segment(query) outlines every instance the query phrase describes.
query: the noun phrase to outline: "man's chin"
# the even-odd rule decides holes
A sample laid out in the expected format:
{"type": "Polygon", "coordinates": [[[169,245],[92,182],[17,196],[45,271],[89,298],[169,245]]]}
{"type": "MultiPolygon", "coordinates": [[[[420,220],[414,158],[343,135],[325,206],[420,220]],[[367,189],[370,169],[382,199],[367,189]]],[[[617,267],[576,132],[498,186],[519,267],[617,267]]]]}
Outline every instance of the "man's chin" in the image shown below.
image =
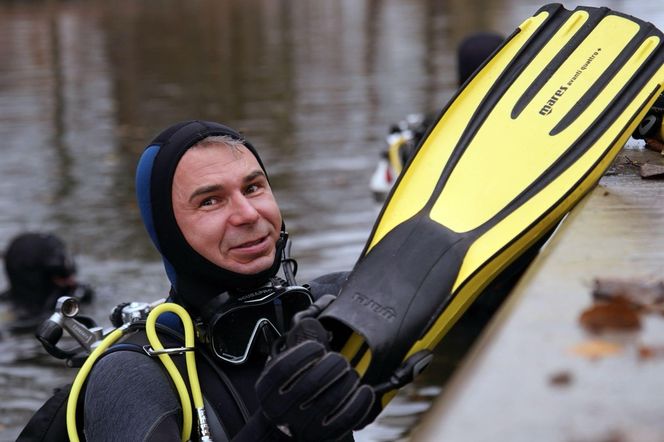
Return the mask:
{"type": "Polygon", "coordinates": [[[271,256],[264,256],[253,260],[249,262],[240,262],[236,261],[222,266],[224,268],[235,273],[246,275],[252,275],[260,273],[272,267],[274,260],[274,254],[271,256]]]}

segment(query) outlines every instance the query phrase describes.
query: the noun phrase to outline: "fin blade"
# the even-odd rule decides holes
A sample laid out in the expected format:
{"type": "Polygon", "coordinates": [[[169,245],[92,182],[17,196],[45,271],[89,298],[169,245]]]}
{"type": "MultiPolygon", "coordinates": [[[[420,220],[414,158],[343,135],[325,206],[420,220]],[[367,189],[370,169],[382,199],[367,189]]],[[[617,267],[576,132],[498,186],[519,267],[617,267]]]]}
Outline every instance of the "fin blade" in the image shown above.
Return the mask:
{"type": "Polygon", "coordinates": [[[320,317],[336,338],[332,348],[342,348],[352,335],[347,348],[366,382],[374,385],[385,381],[407,356],[423,349],[432,349],[489,282],[547,233],[593,187],[662,90],[664,82],[664,35],[649,23],[603,8],[578,8],[572,12],[557,4],[542,8],[522,25],[463,87],[441,113],[399,179],[380,214],[361,257],[336,301],[320,317]],[[364,352],[357,340],[364,340],[369,348],[364,352]]]}

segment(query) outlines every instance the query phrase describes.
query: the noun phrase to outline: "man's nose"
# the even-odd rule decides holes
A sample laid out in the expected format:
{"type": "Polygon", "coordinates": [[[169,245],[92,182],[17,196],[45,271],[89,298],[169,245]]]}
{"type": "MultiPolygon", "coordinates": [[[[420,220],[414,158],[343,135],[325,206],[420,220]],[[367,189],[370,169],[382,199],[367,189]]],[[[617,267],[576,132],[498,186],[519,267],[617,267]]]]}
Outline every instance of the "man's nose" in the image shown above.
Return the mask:
{"type": "Polygon", "coordinates": [[[250,200],[243,195],[234,196],[232,203],[232,212],[229,218],[229,222],[234,225],[239,225],[253,223],[260,217],[259,213],[250,200]]]}

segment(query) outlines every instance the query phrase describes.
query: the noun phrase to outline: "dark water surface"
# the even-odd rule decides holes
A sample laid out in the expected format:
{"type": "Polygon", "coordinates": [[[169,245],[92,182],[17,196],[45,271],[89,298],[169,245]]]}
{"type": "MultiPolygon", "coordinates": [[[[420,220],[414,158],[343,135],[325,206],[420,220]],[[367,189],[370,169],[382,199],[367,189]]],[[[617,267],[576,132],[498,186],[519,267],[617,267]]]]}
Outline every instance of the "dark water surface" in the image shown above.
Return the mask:
{"type": "MultiPolygon", "coordinates": [[[[140,223],[132,191],[135,163],[146,142],[162,128],[180,119],[202,118],[224,122],[241,130],[261,151],[294,243],[293,253],[299,261],[301,281],[332,271],[349,269],[357,259],[379,209],[367,186],[389,125],[410,113],[440,109],[452,95],[456,82],[454,48],[461,38],[475,30],[492,30],[507,34],[543,3],[533,1],[431,0],[194,0],[38,1],[0,1],[0,246],[3,250],[11,237],[24,230],[49,230],[63,237],[75,250],[81,279],[97,287],[98,300],[85,311],[107,327],[109,308],[125,300],[151,301],[163,296],[168,289],[161,265],[140,223]]],[[[74,372],[46,355],[30,336],[0,339],[0,440],[13,440],[32,412],[50,395],[52,388],[72,379],[74,372]]],[[[457,359],[441,351],[433,367],[392,402],[378,422],[356,435],[359,441],[405,440],[418,415],[427,409],[457,359]]],[[[605,5],[655,21],[662,18],[658,1],[604,1],[605,5]]]]}

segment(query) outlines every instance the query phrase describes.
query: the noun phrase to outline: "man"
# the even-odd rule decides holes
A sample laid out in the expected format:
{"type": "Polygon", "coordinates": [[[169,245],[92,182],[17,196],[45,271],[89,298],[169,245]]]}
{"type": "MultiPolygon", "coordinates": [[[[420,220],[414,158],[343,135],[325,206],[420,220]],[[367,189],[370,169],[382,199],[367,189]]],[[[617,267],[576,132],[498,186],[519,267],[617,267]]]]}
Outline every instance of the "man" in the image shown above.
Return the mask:
{"type": "MultiPolygon", "coordinates": [[[[358,375],[341,355],[327,350],[325,341],[302,340],[284,346],[278,335],[284,335],[293,315],[310,304],[309,295],[301,290],[286,291],[287,295],[280,295],[284,281],[274,278],[282,262],[287,234],[263,164],[254,147],[233,130],[220,124],[201,121],[188,121],[168,127],[144,151],[137,168],[137,194],[143,220],[153,242],[162,255],[171,286],[171,300],[185,307],[197,324],[199,341],[197,347],[212,363],[201,359],[199,372],[214,371],[218,377],[204,376],[202,384],[213,440],[255,441],[282,440],[352,440],[352,431],[366,425],[374,399],[373,390],[360,384],[358,375]]],[[[84,405],[84,429],[87,440],[101,441],[120,440],[179,441],[181,420],[178,398],[158,361],[138,352],[116,351],[101,358],[94,367],[87,383],[84,405]]],[[[312,282],[313,298],[337,291],[345,275],[337,274],[312,282]]]]}
{"type": "Polygon", "coordinates": [[[4,255],[5,272],[10,286],[1,294],[0,298],[9,302],[12,308],[13,320],[7,327],[14,332],[33,331],[47,317],[52,314],[57,300],[60,296],[75,296],[82,302],[89,302],[93,296],[93,291],[89,286],[79,283],[76,277],[76,266],[62,239],[53,234],[34,232],[26,232],[15,236],[10,242],[4,255]]]}

